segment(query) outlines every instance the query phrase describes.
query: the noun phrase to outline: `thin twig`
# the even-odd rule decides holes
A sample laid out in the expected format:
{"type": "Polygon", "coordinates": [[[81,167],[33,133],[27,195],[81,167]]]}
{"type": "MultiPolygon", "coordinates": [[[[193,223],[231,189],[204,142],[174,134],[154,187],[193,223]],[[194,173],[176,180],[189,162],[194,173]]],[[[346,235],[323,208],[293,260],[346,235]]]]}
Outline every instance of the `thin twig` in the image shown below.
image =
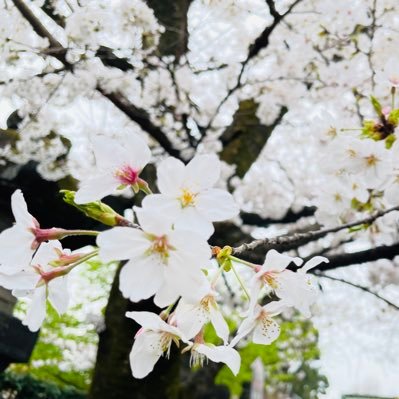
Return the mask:
{"type": "Polygon", "coordinates": [[[397,310],[399,310],[399,306],[395,304],[383,297],[377,293],[364,286],[358,285],[344,279],[334,277],[326,274],[316,272],[312,274],[314,274],[319,277],[325,278],[333,281],[340,282],[353,287],[361,290],[370,294],[383,301],[390,306],[397,310]]]}
{"type": "Polygon", "coordinates": [[[233,254],[237,255],[252,251],[260,247],[264,250],[268,250],[278,246],[288,246],[291,248],[295,248],[324,237],[328,234],[363,225],[369,225],[379,218],[391,212],[399,210],[399,206],[394,207],[386,210],[376,212],[375,214],[363,219],[349,223],[334,227],[305,233],[299,233],[291,235],[285,235],[270,239],[268,238],[255,240],[250,243],[246,243],[233,249],[233,254]]]}

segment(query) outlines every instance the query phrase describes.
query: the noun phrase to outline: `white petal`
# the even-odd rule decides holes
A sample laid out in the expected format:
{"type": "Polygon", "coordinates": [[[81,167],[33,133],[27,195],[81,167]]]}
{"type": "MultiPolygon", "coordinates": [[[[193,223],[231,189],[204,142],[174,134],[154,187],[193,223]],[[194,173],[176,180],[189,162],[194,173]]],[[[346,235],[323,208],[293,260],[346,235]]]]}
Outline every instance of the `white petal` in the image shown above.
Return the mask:
{"type": "Polygon", "coordinates": [[[157,315],[155,313],[143,311],[141,312],[135,311],[131,311],[133,312],[126,312],[126,317],[128,317],[132,319],[137,323],[143,327],[143,328],[151,330],[156,331],[162,330],[165,326],[166,323],[157,315]]]}
{"type": "Polygon", "coordinates": [[[150,246],[149,240],[145,238],[144,233],[140,230],[128,227],[115,227],[99,234],[96,241],[99,248],[99,255],[102,260],[106,262],[116,260],[134,259],[143,256],[145,252],[150,246]]]}
{"type": "Polygon", "coordinates": [[[127,161],[130,166],[134,169],[140,171],[147,165],[150,160],[151,156],[151,152],[148,146],[144,140],[140,136],[136,134],[131,134],[126,137],[124,144],[126,151],[128,155],[128,159],[127,161]]]}
{"type": "Polygon", "coordinates": [[[35,288],[40,279],[40,275],[32,270],[33,271],[22,271],[18,273],[10,275],[0,274],[0,286],[10,290],[18,289],[19,290],[31,290],[35,288]]]}
{"type": "Polygon", "coordinates": [[[63,314],[67,311],[69,302],[68,280],[67,276],[63,276],[54,279],[49,282],[48,287],[48,298],[52,305],[58,313],[59,315],[63,314]]]}
{"type": "Polygon", "coordinates": [[[145,232],[148,233],[154,234],[158,236],[167,235],[171,231],[173,222],[173,218],[174,214],[165,213],[160,209],[155,209],[151,207],[145,208],[134,207],[134,210],[137,216],[140,225],[145,232]]]}
{"type": "Polygon", "coordinates": [[[281,301],[273,301],[265,305],[262,309],[270,315],[273,316],[280,314],[282,312],[287,309],[287,307],[291,306],[291,304],[284,300],[279,300],[281,301]]]}
{"type": "Polygon", "coordinates": [[[317,256],[315,257],[314,257],[305,263],[305,264],[302,268],[298,270],[298,272],[305,273],[311,269],[317,266],[321,263],[329,263],[329,260],[326,258],[321,256],[317,256]]]}
{"type": "Polygon", "coordinates": [[[211,305],[210,312],[210,318],[211,322],[215,329],[217,335],[223,340],[224,344],[227,344],[229,335],[229,329],[228,325],[223,316],[219,310],[212,306],[211,305]]]}
{"type": "Polygon", "coordinates": [[[280,327],[278,323],[270,317],[262,317],[258,322],[254,330],[253,338],[253,342],[257,344],[262,344],[266,345],[270,344],[278,338],[280,334],[280,327]]]}
{"type": "Polygon", "coordinates": [[[201,268],[205,266],[211,257],[211,250],[207,242],[203,237],[192,231],[182,230],[173,230],[169,235],[169,240],[171,245],[176,248],[176,251],[171,251],[171,257],[178,256],[181,262],[191,262],[195,264],[200,264],[201,268]],[[182,259],[183,256],[186,259],[182,259]]]}
{"type": "Polygon", "coordinates": [[[154,301],[155,305],[156,305],[161,308],[167,307],[177,301],[179,294],[176,290],[175,287],[170,285],[165,282],[164,283],[155,294],[154,301]]]}
{"type": "Polygon", "coordinates": [[[92,140],[92,144],[95,157],[96,161],[97,169],[105,171],[107,170],[110,172],[121,163],[121,158],[124,158],[126,151],[119,140],[104,136],[95,136],[92,140]]]}
{"type": "Polygon", "coordinates": [[[163,268],[164,266],[152,257],[146,257],[148,258],[138,259],[129,262],[123,266],[119,278],[119,287],[124,297],[129,299],[134,302],[149,298],[156,293],[164,281],[163,268]]]}
{"type": "Polygon", "coordinates": [[[161,356],[163,352],[160,348],[159,339],[159,333],[149,332],[145,331],[138,335],[136,338],[129,358],[133,377],[140,379],[148,375],[153,369],[155,365],[161,356]],[[151,349],[155,347],[156,349],[151,349]]]}
{"type": "Polygon", "coordinates": [[[240,368],[241,360],[239,353],[231,347],[225,346],[212,346],[201,344],[196,346],[195,350],[200,353],[204,355],[212,361],[217,363],[221,362],[227,365],[233,373],[234,375],[238,374],[240,368]]]}
{"type": "Polygon", "coordinates": [[[267,252],[265,261],[262,268],[263,271],[274,271],[279,272],[285,269],[292,262],[299,266],[303,263],[303,260],[297,257],[291,257],[287,255],[281,254],[273,249],[267,252]]]}
{"type": "Polygon", "coordinates": [[[185,166],[180,160],[170,157],[160,162],[157,168],[157,183],[159,190],[162,194],[165,194],[173,196],[178,196],[182,187],[184,176],[185,170],[185,166]]]}
{"type": "Polygon", "coordinates": [[[113,176],[111,172],[107,172],[90,178],[86,180],[81,181],[79,190],[76,192],[74,200],[77,204],[84,204],[100,200],[106,196],[114,193],[116,189],[120,186],[120,182],[113,176]]]}
{"type": "Polygon", "coordinates": [[[254,317],[251,316],[243,320],[237,331],[236,335],[233,339],[230,344],[231,347],[233,347],[243,338],[247,335],[254,329],[256,325],[256,321],[254,317]]]}
{"type": "Polygon", "coordinates": [[[29,231],[24,228],[22,228],[18,225],[14,225],[14,226],[1,232],[0,237],[0,272],[9,274],[16,273],[28,267],[31,261],[34,251],[32,248],[34,237],[29,231]]]}
{"type": "Polygon", "coordinates": [[[197,198],[196,207],[200,213],[210,221],[216,222],[219,221],[223,221],[231,218],[237,216],[239,212],[239,208],[234,199],[232,195],[226,191],[221,189],[210,189],[200,193],[197,198]]]}
{"type": "Polygon", "coordinates": [[[257,304],[258,304],[259,294],[262,287],[262,283],[260,279],[258,277],[258,272],[252,279],[249,293],[250,295],[250,302],[246,314],[253,314],[254,311],[257,304]]]}
{"type": "Polygon", "coordinates": [[[175,220],[174,226],[176,230],[190,230],[202,236],[206,240],[212,235],[214,231],[214,227],[212,223],[208,220],[194,207],[186,207],[181,210],[178,216],[175,220]]]}
{"type": "Polygon", "coordinates": [[[34,293],[33,297],[28,309],[25,319],[23,320],[23,324],[27,326],[30,331],[34,332],[39,330],[45,318],[46,314],[46,286],[44,285],[37,288],[34,293]]]}
{"type": "Polygon", "coordinates": [[[34,222],[35,220],[32,215],[28,212],[27,205],[21,190],[16,190],[12,195],[11,199],[11,203],[12,211],[16,221],[16,223],[22,227],[28,228],[32,228],[36,227],[34,222]]]}
{"type": "Polygon", "coordinates": [[[287,270],[280,275],[278,279],[278,286],[276,289],[276,295],[283,299],[286,302],[300,311],[306,317],[310,317],[310,312],[309,308],[315,301],[317,297],[318,291],[312,283],[311,276],[304,273],[296,273],[287,270]]]}
{"type": "Polygon", "coordinates": [[[181,299],[175,311],[175,315],[178,329],[182,331],[187,339],[190,339],[194,337],[199,333],[201,329],[209,320],[209,313],[203,307],[199,305],[195,306],[191,305],[188,305],[183,301],[181,299]]]}
{"type": "Polygon", "coordinates": [[[215,154],[206,154],[204,155],[198,155],[193,158],[186,167],[185,174],[185,181],[190,184],[190,188],[197,189],[204,189],[213,187],[219,178],[221,169],[221,162],[215,154]]]}
{"type": "Polygon", "coordinates": [[[173,262],[175,263],[170,262],[164,269],[165,283],[170,291],[182,297],[189,302],[196,300],[203,284],[205,277],[203,273],[200,269],[191,269],[189,264],[185,262],[181,263],[173,262]]]}
{"type": "MultiPolygon", "coordinates": [[[[153,195],[148,195],[143,199],[142,204],[143,210],[148,211],[150,207],[153,211],[155,209],[157,212],[171,219],[168,225],[171,225],[178,217],[182,213],[182,208],[178,199],[170,197],[171,196],[160,194],[151,194],[153,195]]],[[[140,209],[139,207],[134,209],[140,209]]]]}
{"type": "Polygon", "coordinates": [[[182,208],[178,200],[162,194],[151,194],[153,195],[148,195],[143,199],[142,208],[135,207],[134,209],[144,230],[159,235],[167,234],[170,231],[173,224],[182,212],[182,208]]]}
{"type": "Polygon", "coordinates": [[[17,298],[32,298],[35,292],[35,289],[13,289],[12,291],[12,295],[17,298]]]}
{"type": "Polygon", "coordinates": [[[32,260],[32,265],[39,265],[43,267],[47,271],[46,265],[52,261],[58,259],[58,255],[55,249],[62,250],[61,243],[57,240],[53,240],[48,242],[42,243],[35,254],[32,260]]]}

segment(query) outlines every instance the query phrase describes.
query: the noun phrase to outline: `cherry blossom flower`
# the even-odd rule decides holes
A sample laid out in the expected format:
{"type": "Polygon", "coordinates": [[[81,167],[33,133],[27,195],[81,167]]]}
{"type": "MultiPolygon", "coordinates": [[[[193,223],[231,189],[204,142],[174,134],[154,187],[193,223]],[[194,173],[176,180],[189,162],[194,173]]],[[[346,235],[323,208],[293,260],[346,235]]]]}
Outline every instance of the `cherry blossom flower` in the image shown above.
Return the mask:
{"type": "Polygon", "coordinates": [[[218,336],[227,344],[229,333],[229,328],[219,308],[215,298],[216,294],[211,288],[208,282],[202,291],[201,299],[193,304],[181,299],[174,313],[176,323],[180,330],[184,332],[185,336],[190,339],[197,335],[206,323],[211,322],[218,336]]]}
{"type": "Polygon", "coordinates": [[[328,262],[327,258],[319,256],[314,257],[308,261],[305,265],[296,272],[287,269],[290,263],[294,263],[298,266],[303,263],[302,259],[295,257],[295,258],[279,253],[275,250],[270,250],[267,254],[264,264],[258,270],[252,281],[251,298],[251,308],[257,303],[259,293],[263,285],[268,286],[277,296],[303,313],[306,317],[310,316],[309,308],[316,298],[317,291],[312,281],[310,276],[305,273],[323,262],[328,262]]]}
{"type": "Polygon", "coordinates": [[[164,355],[169,358],[172,342],[179,346],[180,340],[187,342],[187,340],[179,329],[167,323],[154,313],[148,312],[127,312],[126,316],[132,319],[143,327],[137,332],[133,346],[130,355],[130,362],[132,373],[135,378],[143,378],[150,373],[161,356],[164,355]]]}
{"type": "Polygon", "coordinates": [[[39,244],[47,239],[51,238],[49,234],[50,230],[41,230],[38,221],[28,212],[27,205],[22,194],[21,190],[17,190],[12,194],[11,201],[12,211],[16,221],[14,225],[0,233],[0,273],[11,274],[21,271],[25,266],[29,264],[36,249],[38,248],[39,244]]]}
{"type": "Polygon", "coordinates": [[[216,363],[222,362],[228,366],[234,375],[237,375],[239,371],[241,362],[241,358],[239,354],[235,349],[230,346],[216,346],[211,344],[205,343],[195,343],[185,348],[184,352],[187,350],[191,350],[191,354],[190,363],[191,366],[203,366],[205,360],[208,359],[216,363]]]}
{"type": "Polygon", "coordinates": [[[106,196],[114,193],[119,189],[131,186],[136,193],[140,189],[147,189],[147,184],[138,176],[149,161],[151,156],[151,152],[145,142],[137,135],[130,135],[119,141],[111,138],[102,136],[96,137],[93,141],[93,147],[96,163],[93,171],[88,178],[82,181],[80,187],[75,196],[75,203],[82,204],[99,200],[106,196]]]}
{"type": "Polygon", "coordinates": [[[27,206],[21,190],[16,190],[11,197],[11,203],[12,211],[16,221],[14,225],[0,233],[0,273],[5,274],[14,274],[19,272],[25,268],[31,261],[33,255],[40,245],[40,244],[50,240],[55,240],[60,239],[70,234],[78,231],[66,230],[59,228],[41,229],[39,223],[28,211],[27,206]]]}
{"type": "Polygon", "coordinates": [[[269,303],[262,307],[258,305],[251,311],[249,316],[245,318],[239,327],[236,335],[231,342],[230,346],[234,347],[239,341],[252,332],[253,332],[253,337],[252,339],[254,343],[267,345],[270,344],[277,339],[280,333],[280,325],[272,318],[279,314],[289,306],[291,306],[282,300],[280,301],[274,301],[269,303]]]}
{"type": "Polygon", "coordinates": [[[62,253],[62,247],[59,241],[52,241],[50,242],[41,244],[30,264],[25,265],[24,269],[10,275],[4,274],[0,274],[0,285],[8,289],[12,290],[13,295],[19,298],[29,298],[30,302],[24,323],[32,331],[37,331],[40,327],[46,315],[46,302],[47,298],[59,314],[65,313],[67,309],[69,300],[68,287],[68,277],[62,273],[62,268],[54,267],[49,264],[58,259],[62,253]]]}
{"type": "Polygon", "coordinates": [[[180,295],[187,299],[196,298],[197,289],[202,285],[205,277],[201,269],[210,259],[211,251],[205,240],[196,233],[186,230],[172,229],[172,220],[156,210],[149,210],[137,208],[135,210],[142,230],[128,227],[117,227],[101,233],[97,236],[97,243],[100,249],[99,255],[103,261],[120,260],[128,260],[121,270],[120,277],[120,290],[124,296],[135,302],[148,298],[155,294],[154,302],[161,307],[166,306],[176,301],[180,295]]]}
{"type": "Polygon", "coordinates": [[[219,178],[221,166],[217,156],[212,154],[195,156],[186,166],[178,159],[170,157],[160,163],[157,168],[158,186],[160,194],[151,195],[146,197],[143,202],[143,207],[149,207],[158,209],[170,215],[174,220],[175,228],[190,228],[208,238],[214,232],[213,222],[229,219],[237,215],[239,210],[231,194],[224,190],[213,187],[219,178]]]}
{"type": "Polygon", "coordinates": [[[362,139],[351,137],[347,137],[335,141],[331,151],[332,155],[326,163],[330,168],[337,170],[337,165],[339,165],[341,174],[343,171],[353,175],[366,182],[368,188],[375,188],[380,186],[384,182],[391,167],[391,153],[385,147],[385,143],[381,141],[377,142],[369,139],[362,139]]]}

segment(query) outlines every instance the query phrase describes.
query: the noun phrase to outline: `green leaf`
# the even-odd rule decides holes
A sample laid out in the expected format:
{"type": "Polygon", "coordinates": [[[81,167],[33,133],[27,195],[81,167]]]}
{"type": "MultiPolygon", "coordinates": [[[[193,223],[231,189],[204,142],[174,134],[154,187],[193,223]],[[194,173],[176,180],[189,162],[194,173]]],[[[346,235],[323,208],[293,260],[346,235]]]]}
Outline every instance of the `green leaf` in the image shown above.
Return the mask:
{"type": "Polygon", "coordinates": [[[379,101],[373,96],[370,97],[371,103],[378,116],[381,116],[382,114],[382,107],[379,101]]]}
{"type": "Polygon", "coordinates": [[[399,122],[399,109],[395,109],[391,111],[388,117],[388,122],[389,122],[394,125],[397,126],[399,122]]]}
{"type": "Polygon", "coordinates": [[[389,135],[388,135],[385,141],[385,145],[386,149],[390,149],[396,140],[396,136],[395,134],[391,134],[389,135]]]}

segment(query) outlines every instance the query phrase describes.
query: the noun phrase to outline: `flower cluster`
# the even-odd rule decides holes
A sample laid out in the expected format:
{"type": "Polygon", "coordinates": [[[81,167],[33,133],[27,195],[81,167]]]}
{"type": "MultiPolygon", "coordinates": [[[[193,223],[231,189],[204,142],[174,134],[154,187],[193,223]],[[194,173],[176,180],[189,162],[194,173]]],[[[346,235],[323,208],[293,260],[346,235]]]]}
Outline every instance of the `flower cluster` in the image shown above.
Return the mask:
{"type": "Polygon", "coordinates": [[[103,137],[95,138],[93,146],[96,163],[92,175],[81,181],[80,188],[74,195],[69,193],[67,202],[76,206],[87,214],[113,227],[105,231],[65,230],[60,228],[42,229],[36,219],[29,213],[21,191],[17,190],[12,197],[12,208],[16,221],[15,225],[0,234],[0,285],[11,290],[16,297],[24,297],[32,299],[24,323],[33,331],[39,329],[45,317],[47,299],[60,315],[68,309],[68,273],[76,267],[97,254],[103,262],[123,261],[119,279],[119,287],[124,297],[136,302],[153,297],[154,303],[163,310],[158,314],[147,312],[129,312],[125,314],[142,327],[136,335],[130,357],[132,371],[134,378],[143,378],[151,371],[161,356],[169,356],[172,344],[184,345],[182,352],[191,352],[191,365],[202,365],[205,359],[226,364],[235,375],[240,369],[240,355],[234,347],[251,332],[255,343],[269,344],[279,337],[280,327],[274,317],[289,307],[295,307],[306,316],[310,316],[309,307],[314,302],[317,291],[306,271],[327,260],[321,256],[311,259],[300,269],[293,271],[288,266],[298,267],[304,261],[270,250],[263,265],[256,265],[234,256],[231,247],[213,247],[207,242],[214,231],[213,223],[233,218],[240,212],[232,195],[225,190],[214,187],[219,179],[221,163],[215,154],[196,155],[187,165],[175,158],[166,158],[157,165],[157,184],[159,193],[154,194],[140,175],[152,155],[143,139],[133,135],[123,142],[103,137]],[[248,299],[242,322],[234,335],[223,313],[221,277],[223,273],[234,273],[248,299]],[[145,195],[142,206],[133,208],[138,224],[132,224],[100,201],[104,196],[129,188],[135,193],[141,190],[145,195]],[[88,252],[63,250],[59,240],[67,236],[81,234],[95,235],[98,248],[88,252]],[[205,341],[205,329],[210,323],[221,340],[220,346],[205,341]],[[252,276],[244,283],[236,269],[238,265],[246,265],[252,276]],[[262,303],[266,294],[274,295],[278,300],[262,303]]]}

